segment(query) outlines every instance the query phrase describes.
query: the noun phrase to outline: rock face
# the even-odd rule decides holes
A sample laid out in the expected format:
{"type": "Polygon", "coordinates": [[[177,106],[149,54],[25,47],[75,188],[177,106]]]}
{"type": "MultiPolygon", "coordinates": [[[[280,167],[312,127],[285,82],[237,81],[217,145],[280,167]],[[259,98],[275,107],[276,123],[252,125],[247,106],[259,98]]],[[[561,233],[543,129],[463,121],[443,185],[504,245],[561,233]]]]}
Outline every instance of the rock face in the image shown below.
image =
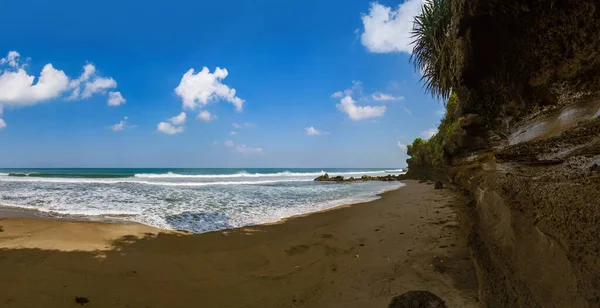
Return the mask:
{"type": "Polygon", "coordinates": [[[600,307],[600,137],[600,36],[600,2],[591,0],[566,1],[522,0],[452,0],[454,52],[452,62],[462,118],[461,127],[467,137],[448,146],[451,165],[445,173],[450,179],[473,196],[472,225],[469,240],[480,284],[480,300],[483,307],[600,307]]]}
{"type": "Polygon", "coordinates": [[[426,291],[410,291],[401,295],[394,297],[388,306],[388,308],[446,308],[445,302],[440,298],[434,294],[430,292],[426,291]]]}
{"type": "Polygon", "coordinates": [[[401,175],[394,175],[376,176],[376,177],[364,175],[360,178],[356,178],[352,177],[346,179],[342,176],[330,177],[326,172],[325,174],[314,179],[314,181],[321,181],[340,182],[344,182],[367,181],[398,181],[405,178],[401,175]]]}

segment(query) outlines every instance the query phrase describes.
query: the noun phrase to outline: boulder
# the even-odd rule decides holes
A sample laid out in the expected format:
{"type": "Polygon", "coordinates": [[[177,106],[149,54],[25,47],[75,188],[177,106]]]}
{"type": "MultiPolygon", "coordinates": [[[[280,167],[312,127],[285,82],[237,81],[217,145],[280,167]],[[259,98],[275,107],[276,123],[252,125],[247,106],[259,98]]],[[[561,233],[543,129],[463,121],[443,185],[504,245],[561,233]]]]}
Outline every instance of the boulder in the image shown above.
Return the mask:
{"type": "Polygon", "coordinates": [[[388,306],[388,308],[446,308],[445,302],[440,298],[434,294],[430,292],[426,291],[410,291],[405,293],[398,296],[394,297],[388,306]]]}
{"type": "Polygon", "coordinates": [[[336,177],[332,177],[331,176],[330,181],[334,181],[339,182],[344,181],[344,177],[342,176],[334,176],[336,177]]]}
{"type": "Polygon", "coordinates": [[[328,181],[330,178],[328,174],[326,172],[325,174],[314,179],[314,181],[328,181]]]}

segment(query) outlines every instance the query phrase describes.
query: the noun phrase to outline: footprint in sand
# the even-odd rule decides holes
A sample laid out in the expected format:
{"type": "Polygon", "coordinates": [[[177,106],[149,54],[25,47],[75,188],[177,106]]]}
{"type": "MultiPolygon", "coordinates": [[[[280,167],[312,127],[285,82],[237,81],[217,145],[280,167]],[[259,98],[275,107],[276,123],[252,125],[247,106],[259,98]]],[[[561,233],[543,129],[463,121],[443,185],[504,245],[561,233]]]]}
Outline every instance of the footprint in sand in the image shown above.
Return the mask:
{"type": "Polygon", "coordinates": [[[288,256],[293,256],[301,254],[306,252],[311,248],[307,245],[299,245],[297,246],[293,246],[285,250],[286,254],[290,255],[288,256]]]}

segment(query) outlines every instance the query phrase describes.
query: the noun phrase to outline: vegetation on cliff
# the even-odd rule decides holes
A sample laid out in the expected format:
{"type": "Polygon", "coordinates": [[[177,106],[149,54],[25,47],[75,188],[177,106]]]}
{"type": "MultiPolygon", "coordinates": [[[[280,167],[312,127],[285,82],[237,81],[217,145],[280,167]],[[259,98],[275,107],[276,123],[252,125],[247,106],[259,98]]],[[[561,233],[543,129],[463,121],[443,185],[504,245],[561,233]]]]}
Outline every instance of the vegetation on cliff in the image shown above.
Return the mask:
{"type": "Polygon", "coordinates": [[[452,92],[446,104],[446,112],[438,128],[438,132],[428,140],[424,140],[420,138],[415,139],[413,143],[407,147],[407,154],[411,157],[407,160],[410,175],[414,175],[420,177],[425,177],[430,175],[436,169],[444,168],[448,162],[447,153],[450,147],[452,147],[460,129],[460,119],[457,119],[457,110],[458,102],[456,94],[452,92]]]}
{"type": "Polygon", "coordinates": [[[434,169],[442,168],[448,163],[444,148],[451,144],[450,142],[455,134],[458,126],[457,113],[458,102],[456,93],[453,94],[451,58],[452,51],[451,47],[450,30],[452,15],[451,4],[449,0],[428,0],[423,5],[421,14],[415,17],[412,35],[414,42],[413,52],[410,59],[416,70],[420,71],[423,75],[421,79],[424,83],[425,90],[437,98],[448,99],[446,106],[446,113],[439,126],[437,134],[427,140],[418,137],[407,149],[407,153],[410,157],[407,161],[409,168],[409,175],[419,177],[429,177],[434,169]]]}

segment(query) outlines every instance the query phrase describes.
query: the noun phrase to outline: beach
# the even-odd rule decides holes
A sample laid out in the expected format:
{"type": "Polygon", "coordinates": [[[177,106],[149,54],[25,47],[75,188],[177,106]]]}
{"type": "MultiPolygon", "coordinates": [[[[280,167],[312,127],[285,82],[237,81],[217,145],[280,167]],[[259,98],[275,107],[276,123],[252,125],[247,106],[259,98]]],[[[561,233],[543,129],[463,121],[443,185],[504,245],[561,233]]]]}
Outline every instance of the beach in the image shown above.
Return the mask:
{"type": "Polygon", "coordinates": [[[281,222],[199,234],[158,229],[141,224],[59,220],[17,216],[14,211],[0,219],[0,305],[4,307],[75,307],[77,296],[84,307],[386,307],[392,297],[410,290],[428,290],[443,298],[449,307],[477,307],[477,285],[475,273],[459,219],[467,204],[461,196],[449,189],[435,190],[433,185],[407,180],[405,187],[383,193],[379,199],[286,219],[281,222]]]}

